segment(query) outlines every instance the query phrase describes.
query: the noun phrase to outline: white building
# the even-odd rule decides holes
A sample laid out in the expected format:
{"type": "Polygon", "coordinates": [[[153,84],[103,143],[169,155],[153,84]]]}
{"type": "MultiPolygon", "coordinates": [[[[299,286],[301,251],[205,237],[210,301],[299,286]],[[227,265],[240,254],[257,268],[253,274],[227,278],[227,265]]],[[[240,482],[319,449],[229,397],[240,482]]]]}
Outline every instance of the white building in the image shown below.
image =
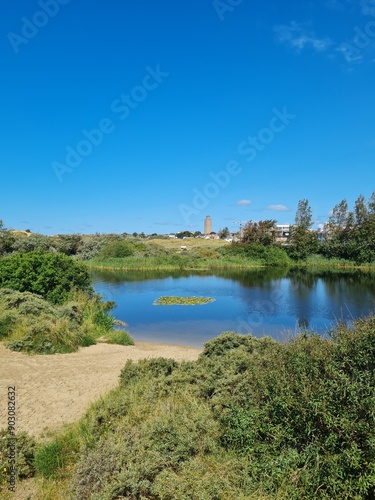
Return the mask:
{"type": "Polygon", "coordinates": [[[287,242],[289,238],[290,234],[290,225],[288,224],[285,224],[281,225],[277,225],[276,237],[276,241],[279,242],[287,242]]]}

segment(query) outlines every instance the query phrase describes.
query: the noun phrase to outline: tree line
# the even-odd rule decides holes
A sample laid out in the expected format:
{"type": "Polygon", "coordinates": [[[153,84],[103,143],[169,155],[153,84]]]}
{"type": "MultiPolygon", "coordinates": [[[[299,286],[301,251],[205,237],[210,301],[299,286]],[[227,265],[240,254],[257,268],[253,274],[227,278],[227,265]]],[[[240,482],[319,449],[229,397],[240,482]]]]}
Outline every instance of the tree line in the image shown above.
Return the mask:
{"type": "Polygon", "coordinates": [[[290,228],[290,233],[284,246],[277,241],[277,231],[276,220],[272,219],[263,220],[256,222],[249,220],[243,229],[242,243],[249,243],[267,246],[281,246],[292,259],[297,261],[306,259],[310,255],[319,254],[327,258],[335,258],[349,260],[358,263],[364,263],[375,262],[375,190],[368,201],[362,194],[355,201],[353,209],[350,210],[346,198],[335,205],[323,230],[323,238],[319,238],[318,232],[311,229],[314,224],[311,207],[307,199],[303,199],[298,202],[294,223],[290,228]]]}
{"type": "MultiPolygon", "coordinates": [[[[329,259],[343,259],[360,264],[365,263],[375,262],[375,190],[367,201],[363,195],[358,196],[352,209],[349,209],[348,202],[344,199],[334,206],[321,234],[311,229],[314,223],[311,207],[307,199],[299,200],[294,222],[291,226],[289,236],[282,242],[278,237],[276,219],[261,220],[256,222],[252,220],[248,221],[243,228],[240,244],[269,248],[274,247],[281,248],[293,261],[301,261],[312,255],[320,255],[329,259]]],[[[87,235],[75,234],[53,237],[36,234],[20,235],[6,229],[0,219],[0,257],[19,252],[24,253],[40,249],[64,254],[79,260],[90,260],[105,252],[109,248],[129,246],[131,239],[134,243],[141,235],[134,234],[99,234],[87,235]]],[[[228,228],[219,231],[219,238],[226,238],[229,233],[228,228]]],[[[196,236],[186,230],[179,235],[196,236]]],[[[124,257],[121,252],[116,252],[112,257],[124,257]]],[[[130,253],[140,250],[133,245],[130,253]]]]}

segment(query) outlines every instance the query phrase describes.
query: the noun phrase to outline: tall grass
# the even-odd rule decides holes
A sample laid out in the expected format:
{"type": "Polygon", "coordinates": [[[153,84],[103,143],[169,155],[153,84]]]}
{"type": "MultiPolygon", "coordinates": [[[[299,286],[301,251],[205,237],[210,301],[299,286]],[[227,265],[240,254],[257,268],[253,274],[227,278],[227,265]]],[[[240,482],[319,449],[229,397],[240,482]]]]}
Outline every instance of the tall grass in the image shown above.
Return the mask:
{"type": "Polygon", "coordinates": [[[87,263],[90,267],[100,269],[139,270],[202,270],[236,268],[254,268],[266,266],[287,266],[290,261],[285,251],[280,248],[257,245],[231,245],[227,244],[219,246],[196,244],[183,250],[172,247],[163,247],[153,244],[146,244],[143,252],[133,252],[133,255],[121,258],[111,257],[104,258],[100,255],[87,263]]]}
{"type": "Polygon", "coordinates": [[[337,258],[327,258],[320,255],[312,255],[307,258],[304,265],[309,269],[319,270],[320,269],[324,270],[331,269],[342,269],[346,270],[353,269],[357,269],[366,271],[369,270],[375,270],[375,263],[367,263],[359,264],[353,261],[337,258]]]}
{"type": "Polygon", "coordinates": [[[262,267],[263,263],[259,260],[244,260],[238,257],[228,257],[224,258],[220,256],[213,258],[202,258],[180,255],[162,257],[142,257],[112,258],[101,260],[96,259],[86,262],[90,268],[97,269],[128,270],[138,270],[142,271],[147,270],[203,270],[233,268],[251,268],[262,267]]]}
{"type": "MultiPolygon", "coordinates": [[[[101,337],[114,344],[116,340],[112,332],[116,320],[107,312],[113,307],[113,303],[102,302],[100,296],[93,294],[89,295],[82,291],[73,291],[69,302],[62,305],[52,305],[39,296],[28,292],[22,292],[6,289],[0,289],[0,339],[4,340],[7,347],[13,350],[31,353],[47,354],[75,352],[80,346],[88,346],[96,343],[97,339],[101,337]]],[[[133,341],[128,334],[123,333],[118,339],[122,344],[131,345],[133,341]]]]}

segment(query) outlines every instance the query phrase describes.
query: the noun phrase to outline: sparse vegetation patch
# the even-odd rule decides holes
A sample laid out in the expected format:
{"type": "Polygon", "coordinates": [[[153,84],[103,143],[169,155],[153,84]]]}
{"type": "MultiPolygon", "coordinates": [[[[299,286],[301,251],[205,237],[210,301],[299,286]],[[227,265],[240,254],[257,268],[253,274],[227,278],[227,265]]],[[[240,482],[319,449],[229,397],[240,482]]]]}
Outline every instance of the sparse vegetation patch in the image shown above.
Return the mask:
{"type": "Polygon", "coordinates": [[[162,296],[155,300],[154,305],[203,305],[215,301],[215,299],[210,297],[198,297],[192,296],[188,297],[172,296],[162,296]]]}

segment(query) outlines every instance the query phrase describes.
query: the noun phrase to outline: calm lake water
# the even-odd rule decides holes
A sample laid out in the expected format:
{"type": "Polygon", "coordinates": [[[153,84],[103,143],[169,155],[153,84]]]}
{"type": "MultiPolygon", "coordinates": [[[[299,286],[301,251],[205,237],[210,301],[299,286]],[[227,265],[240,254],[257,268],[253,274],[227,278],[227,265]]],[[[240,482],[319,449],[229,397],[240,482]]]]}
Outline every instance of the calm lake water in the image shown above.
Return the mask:
{"type": "Polygon", "coordinates": [[[356,272],[337,273],[333,272],[309,273],[303,270],[268,270],[258,271],[178,272],[140,272],[96,271],[92,273],[95,288],[105,299],[115,301],[117,305],[113,311],[114,316],[128,323],[128,330],[135,340],[152,341],[202,347],[203,343],[225,331],[234,331],[238,333],[250,333],[257,337],[269,335],[280,341],[305,328],[313,329],[323,335],[340,319],[347,321],[375,312],[375,274],[356,272]],[[198,306],[154,306],[154,300],[163,295],[214,297],[216,302],[198,306]]]}

